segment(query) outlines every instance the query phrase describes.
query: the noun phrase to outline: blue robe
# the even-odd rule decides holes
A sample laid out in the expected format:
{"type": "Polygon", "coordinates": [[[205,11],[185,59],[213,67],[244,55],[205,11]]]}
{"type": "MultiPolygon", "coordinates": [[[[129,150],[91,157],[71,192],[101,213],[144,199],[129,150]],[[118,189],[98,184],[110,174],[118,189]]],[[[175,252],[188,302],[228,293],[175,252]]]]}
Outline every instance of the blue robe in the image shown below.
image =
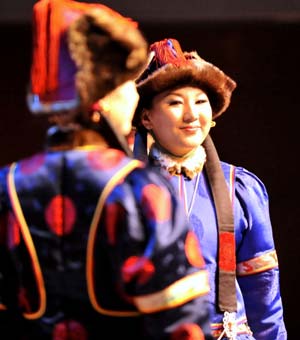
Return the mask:
{"type": "MultiPolygon", "coordinates": [[[[230,193],[234,214],[236,254],[236,291],[238,307],[235,317],[237,322],[238,340],[286,340],[287,336],[283,316],[283,309],[280,291],[278,262],[272,232],[272,228],[269,214],[268,195],[264,184],[252,173],[241,167],[236,167],[221,161],[222,167],[230,193]]],[[[210,299],[212,319],[212,332],[217,340],[223,330],[222,323],[223,313],[219,312],[216,292],[217,284],[218,233],[215,206],[205,170],[200,173],[198,178],[188,179],[182,175],[171,176],[163,171],[170,180],[184,203],[187,215],[200,242],[205,260],[210,274],[210,284],[211,288],[210,299]]]]}
{"type": "Polygon", "coordinates": [[[208,276],[203,258],[199,250],[196,235],[189,229],[185,215],[172,191],[171,185],[157,171],[145,169],[139,162],[127,157],[123,152],[115,149],[105,149],[94,145],[81,147],[73,150],[42,152],[0,169],[0,323],[1,339],[6,339],[4,332],[9,332],[7,339],[66,339],[69,331],[78,339],[99,339],[103,334],[112,339],[122,338],[137,339],[183,339],[187,332],[196,339],[211,339],[210,334],[208,296],[208,276]]]}

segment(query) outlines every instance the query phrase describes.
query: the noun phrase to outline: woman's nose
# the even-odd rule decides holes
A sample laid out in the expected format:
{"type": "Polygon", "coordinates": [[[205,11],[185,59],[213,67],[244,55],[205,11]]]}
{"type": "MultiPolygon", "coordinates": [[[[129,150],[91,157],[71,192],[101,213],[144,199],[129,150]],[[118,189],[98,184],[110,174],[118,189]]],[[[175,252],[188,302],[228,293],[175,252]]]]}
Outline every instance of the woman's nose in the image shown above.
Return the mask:
{"type": "Polygon", "coordinates": [[[183,117],[184,121],[190,122],[188,121],[194,121],[198,119],[199,117],[199,113],[197,109],[192,105],[188,104],[184,106],[184,113],[183,117]]]}

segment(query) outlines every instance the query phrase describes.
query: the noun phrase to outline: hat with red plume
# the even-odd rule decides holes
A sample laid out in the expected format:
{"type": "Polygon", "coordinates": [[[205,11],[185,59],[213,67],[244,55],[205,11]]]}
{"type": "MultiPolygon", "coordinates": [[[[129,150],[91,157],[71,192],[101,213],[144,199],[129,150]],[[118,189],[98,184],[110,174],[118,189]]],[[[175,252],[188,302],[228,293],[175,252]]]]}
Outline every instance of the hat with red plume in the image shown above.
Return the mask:
{"type": "Polygon", "coordinates": [[[232,91],[236,88],[236,82],[233,80],[217,67],[201,58],[195,51],[191,52],[183,52],[178,41],[174,39],[166,39],[153,43],[150,47],[150,61],[147,68],[141,75],[137,81],[137,87],[141,98],[139,108],[143,105],[144,100],[148,100],[160,92],[183,85],[190,85],[198,87],[205,91],[209,98],[212,108],[214,118],[222,114],[228,107],[230,103],[232,91]]]}
{"type": "Polygon", "coordinates": [[[67,31],[71,23],[79,17],[84,12],[92,8],[101,8],[106,7],[100,4],[90,3],[84,3],[71,0],[39,0],[33,7],[33,20],[32,24],[33,34],[33,40],[32,61],[30,79],[30,88],[27,97],[27,102],[29,109],[32,113],[53,113],[71,109],[77,107],[79,103],[75,86],[75,80],[76,66],[69,53],[67,39],[67,31]]]}

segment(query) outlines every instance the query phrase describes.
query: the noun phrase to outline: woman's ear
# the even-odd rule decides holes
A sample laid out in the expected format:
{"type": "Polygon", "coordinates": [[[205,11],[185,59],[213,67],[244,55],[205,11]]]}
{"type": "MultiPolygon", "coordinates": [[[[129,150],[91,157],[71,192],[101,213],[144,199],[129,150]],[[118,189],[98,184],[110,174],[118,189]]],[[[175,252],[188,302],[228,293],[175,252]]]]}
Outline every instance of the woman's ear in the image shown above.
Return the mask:
{"type": "Polygon", "coordinates": [[[150,111],[144,108],[141,113],[141,122],[142,124],[147,130],[151,130],[152,128],[152,124],[150,119],[149,117],[150,111]]]}

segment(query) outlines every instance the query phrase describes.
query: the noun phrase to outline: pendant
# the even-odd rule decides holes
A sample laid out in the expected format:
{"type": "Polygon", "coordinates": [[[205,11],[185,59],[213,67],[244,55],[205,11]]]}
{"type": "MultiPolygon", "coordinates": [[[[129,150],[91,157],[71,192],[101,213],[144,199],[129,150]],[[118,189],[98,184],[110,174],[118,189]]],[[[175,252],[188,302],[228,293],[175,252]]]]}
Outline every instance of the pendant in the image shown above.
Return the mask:
{"type": "Polygon", "coordinates": [[[236,322],[235,313],[231,313],[226,311],[225,313],[224,311],[223,324],[223,331],[217,340],[221,340],[225,335],[228,339],[229,340],[236,340],[237,338],[237,326],[236,322]]]}

